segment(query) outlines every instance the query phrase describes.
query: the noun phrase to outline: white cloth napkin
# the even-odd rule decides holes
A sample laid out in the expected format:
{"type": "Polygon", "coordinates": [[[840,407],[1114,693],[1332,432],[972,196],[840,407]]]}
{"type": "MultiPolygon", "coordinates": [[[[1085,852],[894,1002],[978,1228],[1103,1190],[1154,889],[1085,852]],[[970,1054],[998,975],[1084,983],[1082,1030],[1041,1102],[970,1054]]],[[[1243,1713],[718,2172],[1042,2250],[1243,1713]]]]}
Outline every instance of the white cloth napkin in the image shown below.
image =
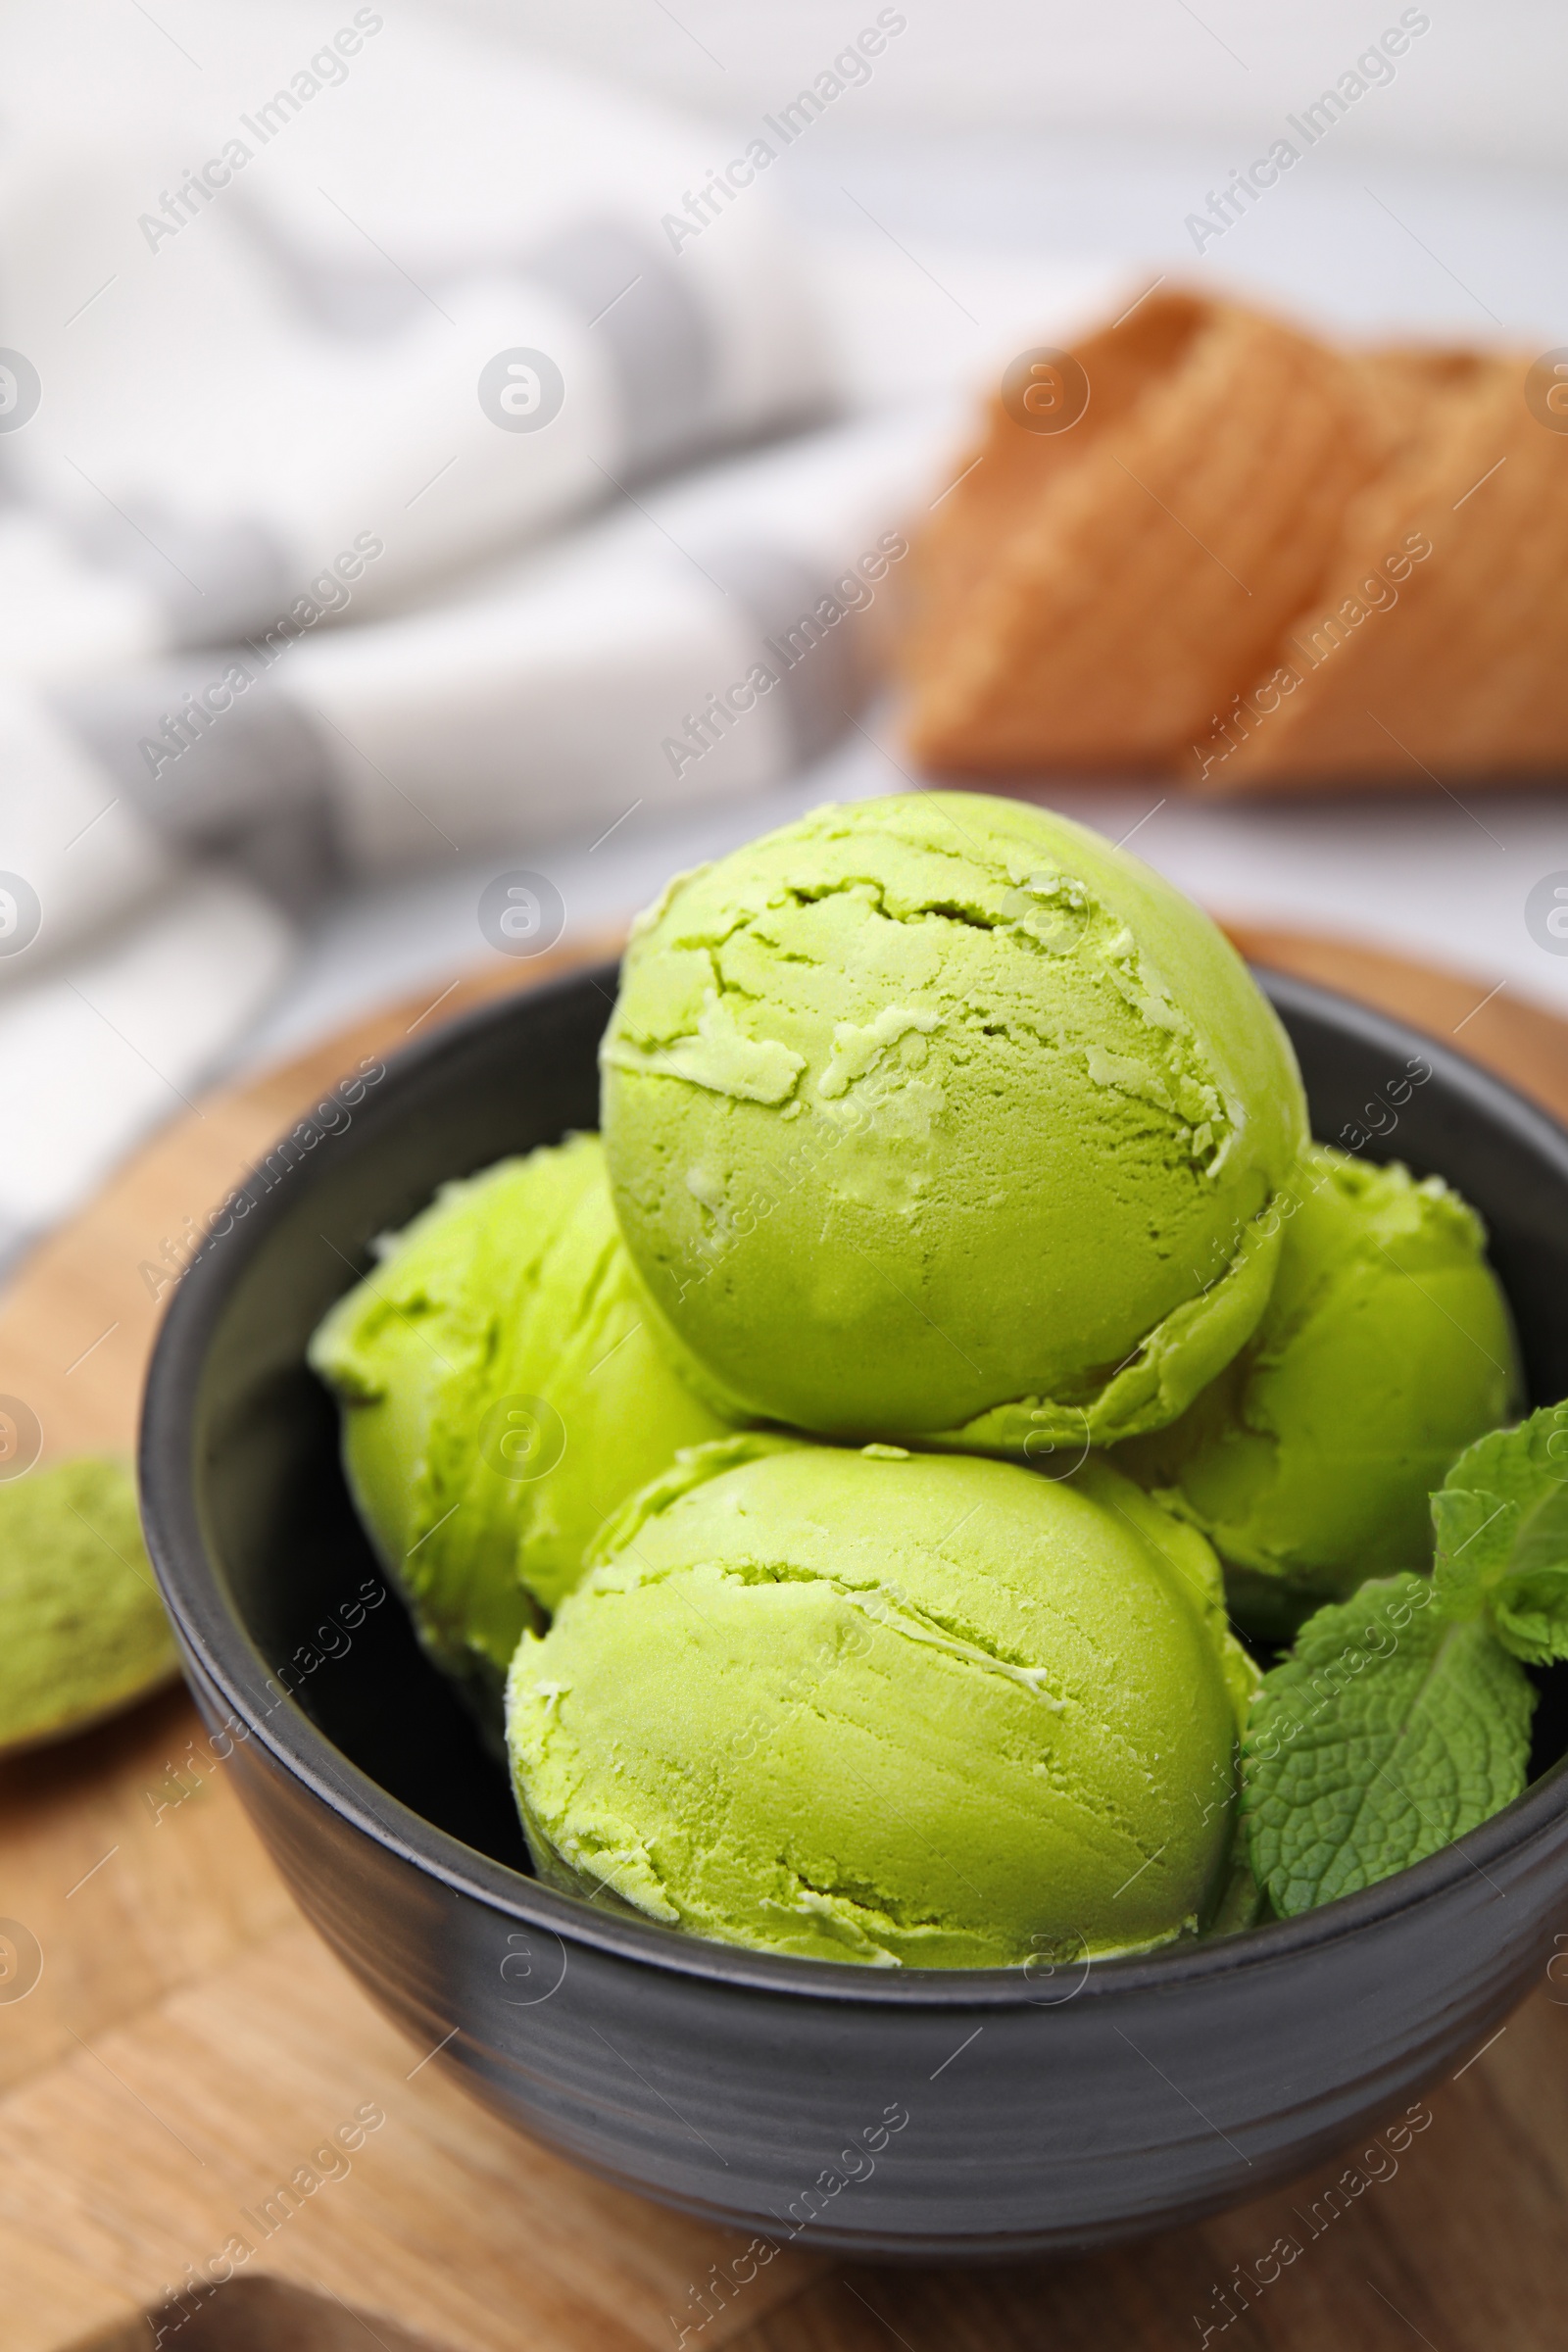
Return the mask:
{"type": "Polygon", "coordinates": [[[867,641],[909,545],[901,523],[952,427],[946,414],[849,429],[721,468],[441,607],[292,643],[264,669],[254,641],[51,692],[0,680],[0,855],[28,899],[0,873],[0,1094],[10,1112],[0,1166],[0,1258],[87,1194],[134,1136],[180,1105],[215,1055],[254,1015],[292,960],[296,920],[338,883],[492,852],[503,864],[567,834],[590,839],[642,808],[668,810],[768,789],[828,746],[859,705],[870,668],[867,641]],[[6,955],[5,906],[31,941],[6,955]]]}
{"type": "Polygon", "coordinates": [[[0,341],[14,354],[0,388],[0,624],[8,666],[59,678],[196,644],[405,604],[433,578],[572,516],[683,459],[820,413],[831,391],[820,324],[765,188],[676,251],[661,221],[707,148],[703,131],[551,66],[359,10],[358,51],[307,106],[280,80],[277,123],[264,143],[262,107],[143,128],[132,95],[106,120],[40,121],[0,155],[0,341]]]}
{"type": "Polygon", "coordinates": [[[889,604],[908,543],[902,527],[953,428],[939,404],[904,419],[862,422],[711,469],[419,612],[295,639],[251,638],[65,687],[0,679],[0,834],[9,867],[36,897],[32,944],[0,959],[0,1007],[43,966],[89,944],[193,857],[221,857],[294,914],[343,881],[596,831],[641,806],[670,809],[771,785],[823,751],[847,723],[864,691],[871,614],[889,604]]]}
{"type": "Polygon", "coordinates": [[[171,108],[163,79],[109,109],[37,118],[0,156],[0,1055],[9,1139],[0,1154],[0,1256],[83,1198],[135,1136],[181,1104],[291,968],[305,921],[344,885],[493,854],[504,864],[568,835],[587,842],[636,810],[671,811],[773,787],[831,744],[858,704],[907,542],[902,528],[954,424],[941,401],[902,418],[801,431],[835,406],[836,355],[805,268],[763,188],[676,242],[662,219],[705,183],[708,133],[556,67],[359,9],[351,38],[299,63],[321,86],[288,104],[171,108]]]}

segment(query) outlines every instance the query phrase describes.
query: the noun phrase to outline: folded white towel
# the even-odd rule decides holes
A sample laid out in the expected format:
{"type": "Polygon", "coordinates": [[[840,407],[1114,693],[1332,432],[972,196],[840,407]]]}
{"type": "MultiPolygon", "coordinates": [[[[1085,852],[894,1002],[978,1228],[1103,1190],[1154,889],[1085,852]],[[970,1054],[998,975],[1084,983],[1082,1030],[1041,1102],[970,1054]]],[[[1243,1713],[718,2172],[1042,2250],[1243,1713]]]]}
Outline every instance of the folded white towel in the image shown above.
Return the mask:
{"type": "Polygon", "coordinates": [[[953,429],[940,405],[909,418],[869,421],[710,469],[423,612],[328,633],[303,625],[65,690],[0,689],[0,844],[37,906],[34,939],[0,959],[0,996],[135,904],[188,855],[222,857],[295,912],[340,883],[466,855],[531,849],[568,832],[585,839],[639,808],[670,810],[773,785],[822,752],[844,728],[864,692],[869,615],[893,596],[907,542],[903,526],[953,429]]]}
{"type": "Polygon", "coordinates": [[[0,383],[0,461],[12,502],[0,514],[0,633],[8,663],[57,677],[265,628],[308,599],[330,612],[386,611],[463,564],[551,526],[685,459],[820,413],[830,393],[823,334],[763,186],[676,251],[661,221],[707,153],[707,132],[545,63],[360,8],[348,28],[354,55],[327,48],[238,115],[141,117],[36,123],[0,167],[0,345],[13,353],[9,402],[0,383]],[[349,582],[343,568],[371,542],[376,554],[349,582]],[[432,119],[463,129],[432,141],[432,119]]]}
{"type": "Polygon", "coordinates": [[[832,408],[842,341],[765,184],[715,189],[711,131],[439,20],[346,6],[335,28],[283,0],[244,39],[212,34],[198,92],[178,42],[102,22],[79,84],[23,68],[8,87],[13,133],[0,161],[0,1067],[10,1141],[0,1160],[0,1254],[79,1200],[133,1139],[188,1098],[253,1020],[296,956],[299,916],[339,885],[462,860],[532,861],[567,833],[586,844],[637,810],[672,812],[777,786],[835,740],[864,690],[867,649],[897,591],[908,520],[954,429],[940,403],[902,420],[805,432],[832,408]]]}

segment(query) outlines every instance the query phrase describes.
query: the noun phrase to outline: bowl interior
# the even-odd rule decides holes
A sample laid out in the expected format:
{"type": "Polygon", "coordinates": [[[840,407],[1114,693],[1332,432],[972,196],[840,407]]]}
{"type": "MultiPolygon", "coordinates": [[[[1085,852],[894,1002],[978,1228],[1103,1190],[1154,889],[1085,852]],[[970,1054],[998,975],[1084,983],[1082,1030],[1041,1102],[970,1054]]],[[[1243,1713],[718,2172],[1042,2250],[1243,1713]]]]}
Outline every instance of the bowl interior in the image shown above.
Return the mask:
{"type": "MultiPolygon", "coordinates": [[[[596,1049],[613,998],[614,970],[608,966],[488,1008],[390,1066],[341,1131],[262,1198],[256,1235],[214,1325],[203,1373],[197,1443],[200,1517],[228,1605],[259,1652],[335,1748],[393,1798],[459,1841],[523,1874],[530,1868],[505,1778],[440,1676],[426,1661],[396,1599],[366,1611],[363,1595],[382,1590],[382,1573],[354,1514],[339,1467],[335,1406],[304,1365],[305,1343],[326,1306],[366,1269],[373,1237],[405,1222],[441,1182],[597,1122],[596,1049]]],[[[1449,1179],[1481,1212],[1517,1323],[1532,1404],[1568,1395],[1568,1137],[1500,1084],[1409,1030],[1302,983],[1260,973],[1297,1048],[1319,1138],[1449,1179]]],[[[1568,1668],[1543,1675],[1532,1773],[1556,1760],[1568,1744],[1568,1668]]]]}

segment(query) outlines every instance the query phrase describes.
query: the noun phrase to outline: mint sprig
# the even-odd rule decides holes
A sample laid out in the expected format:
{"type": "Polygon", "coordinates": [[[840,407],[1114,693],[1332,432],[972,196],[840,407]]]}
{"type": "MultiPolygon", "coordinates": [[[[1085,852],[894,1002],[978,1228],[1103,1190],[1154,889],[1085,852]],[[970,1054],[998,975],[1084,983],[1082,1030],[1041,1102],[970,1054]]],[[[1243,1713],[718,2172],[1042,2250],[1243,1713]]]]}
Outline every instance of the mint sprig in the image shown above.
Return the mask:
{"type": "Polygon", "coordinates": [[[1349,1600],[1321,1608],[1303,1625],[1291,1655],[1267,1674],[1250,1713],[1244,1756],[1241,1805],[1252,1870],[1280,1916],[1291,1916],[1367,1886],[1440,1850],[1511,1801],[1525,1787],[1535,1692],[1522,1669],[1480,1617],[1458,1622],[1445,1612],[1432,1582],[1407,1573],[1364,1584],[1349,1600]]]}
{"type": "Polygon", "coordinates": [[[1240,1808],[1250,1868],[1280,1916],[1290,1916],[1371,1885],[1436,1852],[1509,1803],[1525,1787],[1536,1693],[1522,1666],[1568,1658],[1568,1403],[1539,1410],[1516,1428],[1488,1434],[1459,1456],[1432,1502],[1437,1553],[1431,1580],[1413,1573],[1365,1583],[1349,1600],[1320,1608],[1301,1628],[1292,1652],[1266,1675],[1250,1710],[1243,1757],[1240,1808]]]}
{"type": "Polygon", "coordinates": [[[1568,1657],[1568,1404],[1539,1410],[1516,1429],[1495,1432],[1478,1441],[1459,1457],[1432,1503],[1437,1542],[1433,1583],[1442,1609],[1454,1622],[1484,1621],[1512,1655],[1538,1665],[1568,1657]]]}

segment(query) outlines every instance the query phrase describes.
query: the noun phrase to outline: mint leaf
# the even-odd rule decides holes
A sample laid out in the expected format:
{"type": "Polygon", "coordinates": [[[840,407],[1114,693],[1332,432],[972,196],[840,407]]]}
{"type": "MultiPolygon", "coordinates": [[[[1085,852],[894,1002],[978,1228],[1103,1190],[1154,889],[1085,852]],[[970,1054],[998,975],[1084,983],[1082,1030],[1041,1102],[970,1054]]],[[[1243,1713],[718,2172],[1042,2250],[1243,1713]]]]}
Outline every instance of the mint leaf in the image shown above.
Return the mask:
{"type": "Polygon", "coordinates": [[[1495,1432],[1478,1441],[1459,1457],[1431,1502],[1437,1542],[1434,1581],[1441,1608],[1453,1620],[1487,1619],[1504,1646],[1527,1662],[1543,1664],[1568,1656],[1568,1405],[1540,1410],[1515,1429],[1495,1432]]]}
{"type": "Polygon", "coordinates": [[[1252,1870],[1280,1915],[1289,1917],[1376,1883],[1437,1851],[1510,1802],[1525,1786],[1535,1692],[1521,1667],[1481,1619],[1457,1623],[1444,1613],[1429,1579],[1409,1573],[1364,1584],[1348,1601],[1320,1608],[1301,1629],[1291,1656],[1266,1674],[1250,1714],[1243,1760],[1242,1811],[1252,1870]]]}

